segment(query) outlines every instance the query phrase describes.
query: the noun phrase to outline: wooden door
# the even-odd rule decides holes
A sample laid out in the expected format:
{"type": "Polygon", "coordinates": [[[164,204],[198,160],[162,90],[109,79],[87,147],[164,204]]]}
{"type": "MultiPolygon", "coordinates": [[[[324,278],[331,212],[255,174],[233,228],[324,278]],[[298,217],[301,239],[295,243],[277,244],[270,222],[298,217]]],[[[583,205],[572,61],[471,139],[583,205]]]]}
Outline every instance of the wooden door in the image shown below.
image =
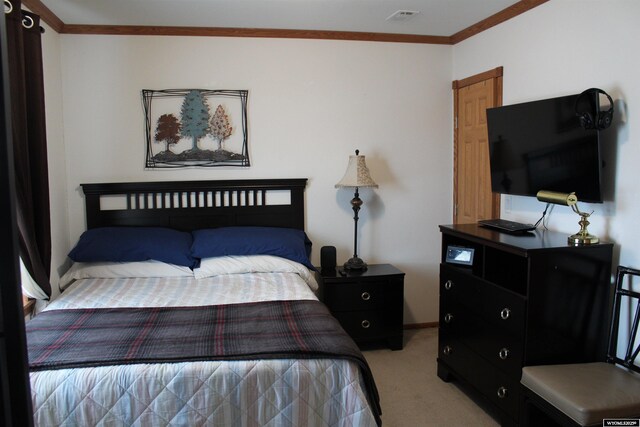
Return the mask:
{"type": "Polygon", "coordinates": [[[461,80],[453,81],[454,100],[454,223],[474,223],[481,219],[498,218],[500,213],[500,196],[491,192],[488,139],[487,134],[486,109],[502,105],[502,67],[461,80]]]}

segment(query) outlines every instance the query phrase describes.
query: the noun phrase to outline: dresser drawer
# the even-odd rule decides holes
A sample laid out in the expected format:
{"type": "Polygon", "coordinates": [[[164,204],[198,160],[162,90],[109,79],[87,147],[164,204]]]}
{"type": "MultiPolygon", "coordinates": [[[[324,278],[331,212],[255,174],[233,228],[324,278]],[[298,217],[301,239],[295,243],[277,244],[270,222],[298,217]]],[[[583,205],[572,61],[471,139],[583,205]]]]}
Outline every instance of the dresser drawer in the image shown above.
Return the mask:
{"type": "Polygon", "coordinates": [[[510,417],[516,419],[518,415],[519,389],[519,380],[514,380],[496,368],[460,341],[453,339],[439,339],[439,346],[438,361],[445,364],[452,372],[475,388],[489,400],[510,417]]]}
{"type": "Polygon", "coordinates": [[[366,281],[343,282],[331,284],[326,284],[324,290],[324,297],[326,304],[330,306],[332,311],[353,311],[383,309],[391,304],[402,304],[402,298],[403,292],[401,279],[398,280],[398,284],[394,283],[393,279],[388,280],[366,281]]]}
{"type": "Polygon", "coordinates": [[[477,278],[471,274],[471,270],[465,270],[461,271],[457,268],[452,267],[446,264],[440,264],[440,283],[439,292],[442,303],[443,299],[456,301],[470,307],[476,306],[482,297],[484,288],[477,283],[477,278]]]}
{"type": "Polygon", "coordinates": [[[447,265],[441,264],[440,281],[440,302],[441,306],[451,301],[464,306],[472,312],[498,328],[503,329],[515,334],[524,334],[524,325],[526,301],[524,297],[507,290],[467,273],[459,271],[447,265]]]}
{"type": "Polygon", "coordinates": [[[402,333],[402,325],[400,320],[391,318],[384,311],[356,311],[346,312],[332,313],[340,323],[347,333],[356,341],[360,341],[372,339],[383,338],[387,336],[402,333]]]}
{"type": "Polygon", "coordinates": [[[496,327],[462,305],[449,302],[441,306],[439,329],[440,339],[452,338],[463,343],[470,348],[473,348],[475,352],[511,378],[516,379],[520,377],[523,358],[523,344],[521,335],[515,334],[504,328],[496,327]]]}

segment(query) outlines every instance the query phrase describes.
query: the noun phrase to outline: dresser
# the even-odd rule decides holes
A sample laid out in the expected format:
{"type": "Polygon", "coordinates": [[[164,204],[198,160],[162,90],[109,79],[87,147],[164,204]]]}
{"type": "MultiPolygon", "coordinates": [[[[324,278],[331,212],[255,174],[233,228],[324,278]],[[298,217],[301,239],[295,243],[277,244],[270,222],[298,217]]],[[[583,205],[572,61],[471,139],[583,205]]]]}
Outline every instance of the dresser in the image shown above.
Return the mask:
{"type": "Polygon", "coordinates": [[[438,375],[444,381],[456,380],[464,384],[473,395],[483,399],[504,426],[519,424],[521,367],[529,365],[599,361],[605,360],[610,308],[610,280],[613,245],[608,243],[580,246],[567,245],[567,234],[540,230],[522,235],[513,235],[499,232],[473,224],[441,225],[442,253],[440,265],[438,375]]]}
{"type": "Polygon", "coordinates": [[[378,342],[384,343],[394,350],[403,349],[403,303],[404,273],[392,265],[388,264],[369,265],[366,271],[343,271],[341,267],[321,271],[322,293],[322,300],[350,336],[360,345],[378,342]]]}

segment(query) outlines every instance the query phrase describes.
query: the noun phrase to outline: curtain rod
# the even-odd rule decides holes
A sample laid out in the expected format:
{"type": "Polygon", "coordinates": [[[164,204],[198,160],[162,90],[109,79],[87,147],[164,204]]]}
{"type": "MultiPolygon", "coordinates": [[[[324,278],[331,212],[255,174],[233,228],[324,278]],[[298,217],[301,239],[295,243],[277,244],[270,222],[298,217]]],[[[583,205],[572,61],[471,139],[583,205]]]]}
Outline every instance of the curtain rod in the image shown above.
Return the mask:
{"type": "MultiPolygon", "coordinates": [[[[36,16],[40,17],[39,16],[28,11],[22,10],[21,11],[23,15],[22,23],[25,28],[29,29],[34,26],[34,19],[30,15],[36,16]]],[[[13,5],[10,0],[4,0],[5,14],[10,14],[13,10],[13,5]]],[[[39,26],[40,31],[42,34],[46,32],[43,26],[39,26]]]]}

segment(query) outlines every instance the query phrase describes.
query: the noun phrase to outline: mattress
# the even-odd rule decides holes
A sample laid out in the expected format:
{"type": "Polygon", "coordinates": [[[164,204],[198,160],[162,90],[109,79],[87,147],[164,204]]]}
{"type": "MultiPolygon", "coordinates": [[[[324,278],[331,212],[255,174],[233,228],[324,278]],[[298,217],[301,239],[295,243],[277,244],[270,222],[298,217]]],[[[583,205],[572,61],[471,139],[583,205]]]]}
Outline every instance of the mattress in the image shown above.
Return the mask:
{"type": "MultiPolygon", "coordinates": [[[[45,426],[150,426],[376,426],[376,420],[368,402],[360,367],[351,361],[335,359],[276,359],[278,360],[212,361],[122,365],[40,371],[30,373],[35,425],[45,426]]],[[[192,276],[168,277],[131,277],[87,278],[74,281],[46,310],[77,308],[175,306],[189,306],[277,300],[316,299],[317,284],[311,275],[295,269],[270,267],[265,268],[245,270],[223,268],[223,274],[197,279],[192,276]]]]}

